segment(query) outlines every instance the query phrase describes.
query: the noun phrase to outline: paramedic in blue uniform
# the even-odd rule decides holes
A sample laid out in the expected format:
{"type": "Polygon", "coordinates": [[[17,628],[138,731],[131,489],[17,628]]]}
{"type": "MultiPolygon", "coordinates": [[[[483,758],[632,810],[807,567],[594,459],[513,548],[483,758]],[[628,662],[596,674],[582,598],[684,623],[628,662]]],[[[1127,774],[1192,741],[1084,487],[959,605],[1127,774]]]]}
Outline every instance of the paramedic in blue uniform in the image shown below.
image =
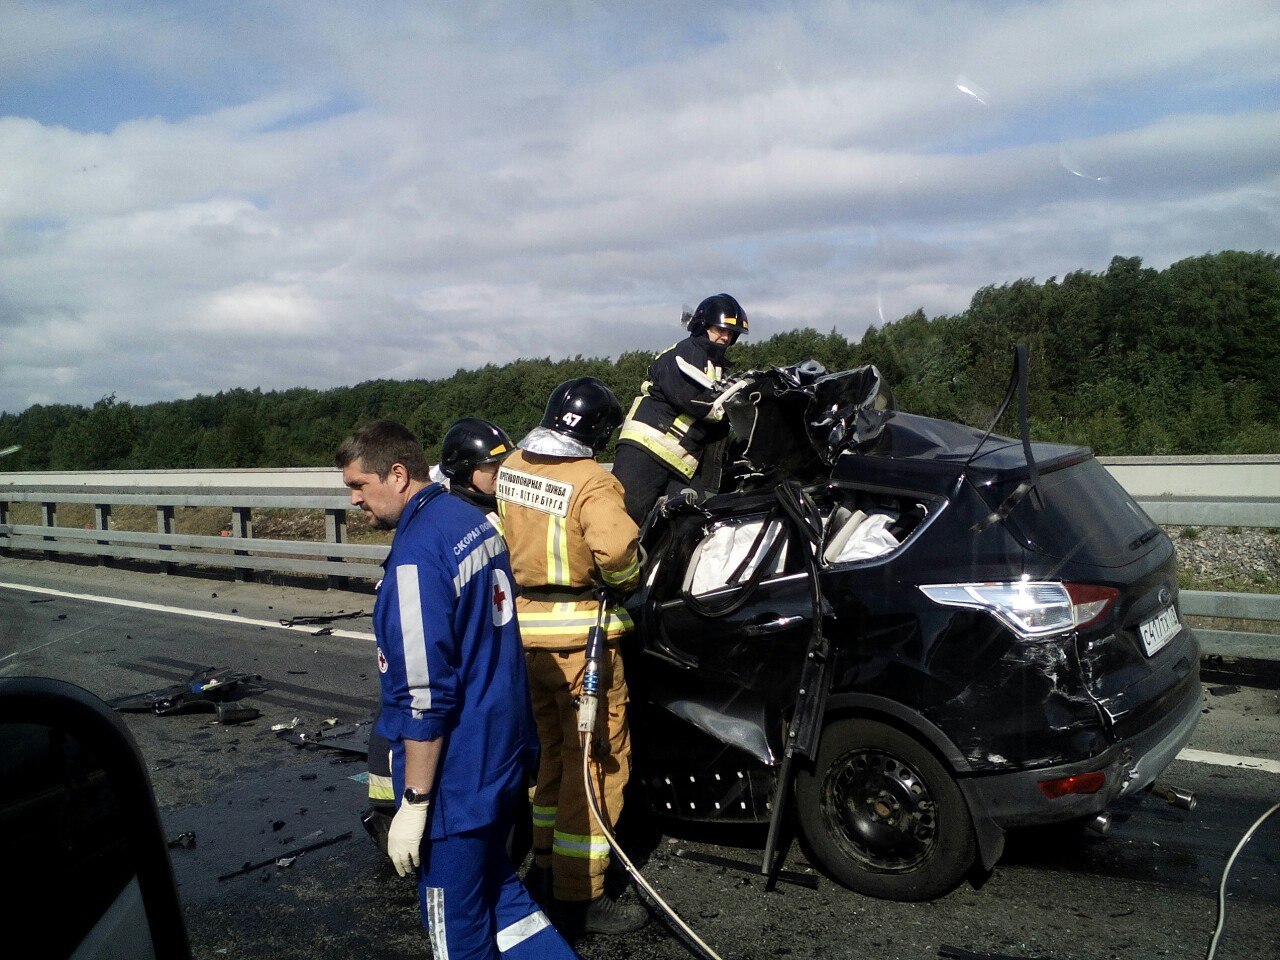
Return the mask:
{"type": "MultiPolygon", "coordinates": [[[[439,469],[431,469],[430,476],[452,493],[480,509],[501,533],[501,525],[495,497],[497,472],[501,462],[516,448],[504,430],[491,422],[477,418],[463,418],[453,423],[443,437],[439,469]]],[[[386,833],[397,807],[391,772],[389,745],[374,727],[370,732],[368,744],[368,787],[369,807],[362,816],[362,822],[382,852],[386,853],[386,833]]],[[[521,860],[525,852],[523,839],[529,830],[527,801],[516,814],[517,837],[513,838],[512,856],[521,860]]]]}
{"type": "Polygon", "coordinates": [[[391,743],[393,783],[399,804],[388,833],[387,852],[400,875],[416,874],[423,920],[436,957],[450,960],[568,958],[575,956],[520,883],[504,847],[518,792],[524,789],[537,746],[522,645],[515,615],[513,583],[503,540],[481,512],[428,480],[428,465],[417,440],[402,424],[380,419],[346,439],[335,456],[353,505],[363,510],[375,528],[396,530],[373,612],[381,686],[381,715],[376,729],[391,743]]]}

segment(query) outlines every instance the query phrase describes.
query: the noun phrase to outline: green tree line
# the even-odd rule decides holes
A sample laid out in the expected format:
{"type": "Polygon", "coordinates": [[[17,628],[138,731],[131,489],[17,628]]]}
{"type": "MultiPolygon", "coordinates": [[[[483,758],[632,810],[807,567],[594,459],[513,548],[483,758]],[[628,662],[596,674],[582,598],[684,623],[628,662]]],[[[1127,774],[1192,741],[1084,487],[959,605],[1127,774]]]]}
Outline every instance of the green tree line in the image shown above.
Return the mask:
{"type": "MultiPolygon", "coordinates": [[[[1042,282],[1030,278],[979,289],[964,312],[928,318],[921,310],[869,331],[858,342],[805,327],[739,343],[732,353],[735,366],[745,370],[815,358],[834,371],[872,362],[879,367],[905,411],[985,426],[1007,383],[1012,345],[1021,341],[1031,347],[1030,415],[1033,438],[1086,444],[1102,455],[1280,453],[1280,259],[1273,253],[1229,251],[1185,259],[1162,271],[1143,267],[1140,259],[1116,257],[1103,272],[1078,271],[1042,282]]],[[[522,359],[433,380],[378,380],[324,391],[302,388],[277,391],[234,389],[196,398],[136,405],[109,395],[91,406],[38,405],[16,414],[0,414],[0,449],[17,443],[22,449],[0,463],[4,470],[327,466],[339,441],[358,425],[381,416],[401,420],[416,432],[433,455],[450,423],[462,416],[480,416],[500,424],[517,439],[537,423],[550,390],[565,379],[589,374],[607,382],[626,406],[641,384],[652,353],[631,351],[618,358],[522,359]]]]}

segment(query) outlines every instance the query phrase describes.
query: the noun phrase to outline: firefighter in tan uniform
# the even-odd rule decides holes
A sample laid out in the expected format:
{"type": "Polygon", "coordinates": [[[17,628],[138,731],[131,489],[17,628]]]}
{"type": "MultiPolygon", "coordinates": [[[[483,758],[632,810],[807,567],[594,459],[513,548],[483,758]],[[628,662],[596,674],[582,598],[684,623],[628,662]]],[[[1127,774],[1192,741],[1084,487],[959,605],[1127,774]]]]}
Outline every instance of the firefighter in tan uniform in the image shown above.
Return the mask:
{"type": "MultiPolygon", "coordinates": [[[[581,774],[582,762],[575,701],[581,692],[587,636],[600,612],[592,590],[597,581],[622,593],[636,587],[640,573],[636,524],[627,516],[621,484],[593,458],[622,421],[620,404],[602,381],[587,377],[564,382],[552,393],[540,426],[529,433],[498,471],[497,498],[518,591],[516,606],[530,679],[534,711],[542,753],[533,801],[534,868],[528,880],[531,890],[554,893],[553,916],[576,932],[621,934],[635,930],[647,921],[647,913],[637,901],[614,899],[604,888],[610,850],[590,811],[581,774]]],[[[630,744],[626,712],[628,693],[617,641],[633,624],[624,608],[611,604],[606,613],[607,650],[601,673],[603,697],[590,747],[590,768],[603,813],[611,828],[617,822],[630,769],[630,744]]]]}

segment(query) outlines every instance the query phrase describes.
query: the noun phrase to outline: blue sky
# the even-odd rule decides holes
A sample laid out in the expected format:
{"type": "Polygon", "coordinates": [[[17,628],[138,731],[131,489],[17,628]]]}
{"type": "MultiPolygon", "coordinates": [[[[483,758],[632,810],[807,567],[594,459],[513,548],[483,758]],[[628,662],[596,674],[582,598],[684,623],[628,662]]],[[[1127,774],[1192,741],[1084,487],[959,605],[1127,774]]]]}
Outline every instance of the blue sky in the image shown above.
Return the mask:
{"type": "Polygon", "coordinates": [[[672,342],[681,306],[725,289],[745,303],[756,336],[807,325],[851,336],[922,307],[930,315],[960,311],[982,285],[1105,268],[1112,255],[1139,256],[1153,267],[1218,249],[1277,250],[1280,171],[1280,6],[1267,2],[839,2],[471,2],[47,2],[8,1],[0,17],[0,411],[53,402],[89,403],[109,393],[139,403],[237,387],[326,387],[380,377],[429,377],[522,356],[612,355],[672,342]]]}

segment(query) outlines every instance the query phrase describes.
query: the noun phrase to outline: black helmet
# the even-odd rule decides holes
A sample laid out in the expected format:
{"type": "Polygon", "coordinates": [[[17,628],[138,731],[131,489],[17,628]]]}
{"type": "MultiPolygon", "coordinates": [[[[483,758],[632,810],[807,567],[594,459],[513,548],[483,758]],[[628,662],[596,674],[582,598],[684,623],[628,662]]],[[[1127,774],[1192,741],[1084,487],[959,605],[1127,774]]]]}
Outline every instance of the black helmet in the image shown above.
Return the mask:
{"type": "Polygon", "coordinates": [[[440,470],[451,482],[470,487],[472,473],[478,466],[504,459],[514,448],[514,444],[503,430],[490,422],[477,418],[464,418],[455,422],[446,433],[442,441],[440,470]]]}
{"type": "Polygon", "coordinates": [[[563,382],[551,394],[541,422],[541,427],[567,436],[588,446],[594,451],[598,451],[605,446],[614,431],[621,425],[623,418],[620,404],[610,389],[601,381],[592,377],[580,377],[563,382]]]}
{"type": "Polygon", "coordinates": [[[733,336],[731,342],[735,341],[739,335],[748,333],[749,325],[747,315],[735,298],[725,293],[721,293],[707,298],[701,302],[688,321],[689,332],[693,335],[705,334],[709,327],[719,327],[730,331],[733,336]]]}

